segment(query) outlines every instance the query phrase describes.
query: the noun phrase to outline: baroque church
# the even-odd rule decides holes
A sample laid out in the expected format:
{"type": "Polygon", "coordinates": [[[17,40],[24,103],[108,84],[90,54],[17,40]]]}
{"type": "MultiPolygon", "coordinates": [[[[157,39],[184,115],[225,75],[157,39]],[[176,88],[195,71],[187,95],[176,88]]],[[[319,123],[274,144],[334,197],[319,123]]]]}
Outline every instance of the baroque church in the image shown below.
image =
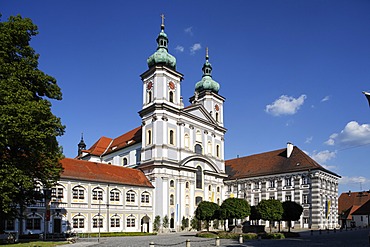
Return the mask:
{"type": "Polygon", "coordinates": [[[147,60],[148,69],[141,75],[142,85],[142,107],[139,112],[141,119],[139,126],[115,138],[102,137],[87,149],[83,137],[78,145],[78,155],[75,159],[67,158],[61,160],[64,170],[59,181],[51,191],[51,198],[29,206],[24,213],[24,218],[6,222],[7,231],[18,230],[21,234],[40,233],[62,233],[70,230],[78,232],[152,232],[155,217],[168,218],[171,231],[181,231],[182,220],[190,221],[193,217],[196,207],[203,200],[214,202],[220,205],[226,199],[230,197],[244,198],[251,205],[257,205],[260,200],[268,199],[293,200],[303,205],[304,211],[300,220],[292,223],[295,227],[320,229],[337,227],[338,193],[338,175],[322,167],[297,147],[289,143],[284,149],[229,160],[225,161],[224,154],[226,128],[224,126],[224,106],[225,98],[219,94],[220,85],[212,77],[212,70],[207,49],[201,80],[195,84],[195,93],[190,98],[190,104],[185,107],[181,93],[182,74],[176,70],[176,59],[168,51],[169,38],[165,32],[163,15],[161,29],[157,38],[157,49],[147,60]]]}

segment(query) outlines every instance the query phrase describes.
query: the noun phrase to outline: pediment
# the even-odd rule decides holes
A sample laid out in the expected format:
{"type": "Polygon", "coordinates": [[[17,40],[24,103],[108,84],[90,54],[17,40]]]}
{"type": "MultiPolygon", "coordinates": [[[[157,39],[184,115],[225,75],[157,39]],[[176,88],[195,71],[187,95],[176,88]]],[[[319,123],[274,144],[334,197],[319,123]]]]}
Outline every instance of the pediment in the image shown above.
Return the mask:
{"type": "Polygon", "coordinates": [[[216,122],[212,117],[207,111],[204,107],[204,106],[200,104],[196,104],[188,107],[184,109],[184,112],[201,119],[205,121],[210,122],[216,124],[216,122]]]}

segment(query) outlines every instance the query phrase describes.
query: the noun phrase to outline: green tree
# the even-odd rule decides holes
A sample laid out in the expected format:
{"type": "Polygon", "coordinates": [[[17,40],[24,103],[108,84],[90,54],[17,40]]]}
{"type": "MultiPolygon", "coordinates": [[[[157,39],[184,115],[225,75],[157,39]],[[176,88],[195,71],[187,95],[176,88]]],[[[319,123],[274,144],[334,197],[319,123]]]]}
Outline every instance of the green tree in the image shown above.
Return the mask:
{"type": "Polygon", "coordinates": [[[251,222],[255,225],[257,225],[257,221],[261,219],[261,215],[259,213],[256,208],[256,206],[251,206],[251,213],[249,218],[251,222]]]}
{"type": "Polygon", "coordinates": [[[156,216],[155,217],[153,224],[153,230],[156,232],[158,232],[160,228],[161,222],[160,216],[158,215],[156,216]]]}
{"type": "Polygon", "coordinates": [[[224,200],[220,208],[220,217],[218,218],[225,219],[233,219],[231,220],[238,219],[243,219],[248,216],[250,215],[251,211],[250,206],[246,200],[239,198],[229,198],[225,200],[224,200]]]}
{"type": "Polygon", "coordinates": [[[162,221],[162,225],[166,230],[169,226],[169,219],[167,215],[165,215],[162,221]]]}
{"type": "Polygon", "coordinates": [[[188,228],[189,226],[189,219],[184,217],[184,215],[181,222],[181,229],[184,230],[188,228]]]}
{"type": "Polygon", "coordinates": [[[200,202],[196,210],[195,211],[195,217],[199,220],[205,220],[206,222],[206,226],[208,232],[209,230],[209,221],[215,219],[216,217],[216,213],[219,211],[220,207],[215,203],[207,201],[203,201],[201,202],[200,202]]]}
{"type": "Polygon", "coordinates": [[[195,217],[193,217],[190,222],[191,229],[198,230],[198,231],[200,230],[199,227],[199,223],[200,221],[195,217]]]}
{"type": "Polygon", "coordinates": [[[260,215],[261,215],[261,219],[266,220],[270,222],[270,234],[272,231],[272,223],[275,221],[279,221],[282,219],[283,211],[282,203],[278,200],[272,199],[268,199],[270,200],[262,200],[257,206],[257,210],[260,215]]]}
{"type": "Polygon", "coordinates": [[[4,219],[14,218],[17,213],[16,207],[20,206],[22,212],[23,205],[33,201],[38,198],[35,189],[39,181],[46,187],[49,187],[59,179],[62,167],[59,161],[63,156],[56,137],[63,135],[65,127],[61,124],[61,120],[52,114],[50,99],[61,100],[63,95],[54,78],[37,69],[39,56],[30,45],[31,37],[38,35],[38,28],[30,19],[19,16],[11,16],[8,21],[0,22],[0,182],[0,233],[3,229],[4,219]]]}
{"type": "Polygon", "coordinates": [[[291,221],[295,221],[299,220],[301,215],[303,211],[303,207],[299,204],[293,201],[286,201],[282,203],[283,209],[283,211],[282,220],[287,221],[288,227],[288,232],[290,232],[291,226],[291,221]]]}

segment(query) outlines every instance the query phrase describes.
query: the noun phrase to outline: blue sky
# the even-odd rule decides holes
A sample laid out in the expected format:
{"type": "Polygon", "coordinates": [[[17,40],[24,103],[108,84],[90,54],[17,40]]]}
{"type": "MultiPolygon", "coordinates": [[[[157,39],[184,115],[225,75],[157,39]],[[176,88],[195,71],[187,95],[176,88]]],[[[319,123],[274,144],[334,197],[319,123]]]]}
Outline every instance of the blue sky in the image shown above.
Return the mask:
{"type": "Polygon", "coordinates": [[[53,112],[62,119],[67,131],[59,140],[66,157],[74,157],[77,152],[77,146],[83,131],[85,141],[89,147],[101,136],[114,138],[140,125],[139,111],[142,104],[140,74],[147,70],[146,59],[157,49],[155,40],[160,30],[160,14],[165,13],[165,30],[169,38],[169,52],[177,58],[177,70],[183,74],[182,93],[185,103],[193,95],[195,84],[201,79],[206,47],[209,47],[210,61],[213,67],[213,77],[221,86],[219,93],[226,98],[225,107],[225,125],[228,130],[225,139],[225,159],[284,148],[289,140],[324,166],[342,176],[338,192],[349,191],[370,190],[370,107],[361,91],[370,91],[370,2],[366,0],[318,0],[198,1],[19,1],[3,0],[0,4],[3,22],[11,15],[19,14],[31,18],[38,27],[40,34],[33,38],[32,45],[40,55],[39,68],[56,79],[63,92],[63,101],[53,101],[53,112]]]}

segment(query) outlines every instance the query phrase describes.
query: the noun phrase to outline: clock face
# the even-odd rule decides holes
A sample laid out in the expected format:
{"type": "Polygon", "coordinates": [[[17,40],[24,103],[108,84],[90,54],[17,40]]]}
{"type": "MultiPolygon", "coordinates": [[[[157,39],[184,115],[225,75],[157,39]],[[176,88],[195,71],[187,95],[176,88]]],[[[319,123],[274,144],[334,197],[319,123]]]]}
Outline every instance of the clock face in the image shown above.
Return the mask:
{"type": "Polygon", "coordinates": [[[169,81],[169,88],[172,90],[176,89],[175,88],[175,84],[171,81],[170,83],[169,81]]]}
{"type": "Polygon", "coordinates": [[[147,90],[150,90],[152,88],[153,84],[154,83],[150,82],[147,84],[147,90]]]}
{"type": "Polygon", "coordinates": [[[218,111],[219,111],[219,105],[216,104],[215,106],[215,110],[218,111]]]}

